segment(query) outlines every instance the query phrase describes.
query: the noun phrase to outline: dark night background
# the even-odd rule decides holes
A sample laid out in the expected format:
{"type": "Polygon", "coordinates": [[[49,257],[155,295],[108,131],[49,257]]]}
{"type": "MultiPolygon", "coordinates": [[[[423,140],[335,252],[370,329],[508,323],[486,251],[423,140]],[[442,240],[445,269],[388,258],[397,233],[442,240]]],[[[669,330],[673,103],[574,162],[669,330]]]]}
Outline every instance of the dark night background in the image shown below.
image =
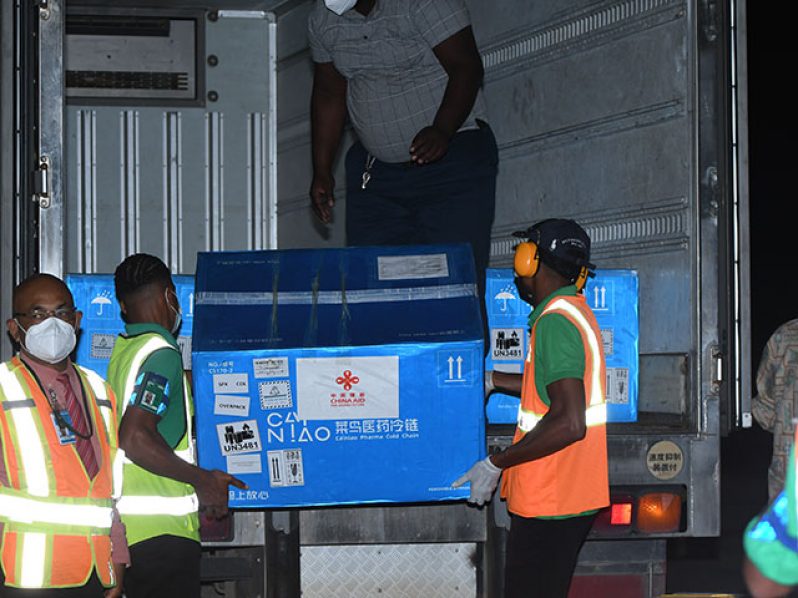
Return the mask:
{"type": "MultiPolygon", "coordinates": [[[[785,202],[793,192],[789,187],[787,178],[794,165],[789,164],[792,153],[788,144],[788,97],[786,74],[789,68],[790,19],[778,17],[772,4],[748,0],[748,70],[750,186],[750,260],[752,327],[751,333],[753,376],[770,334],[782,323],[798,316],[792,288],[790,257],[796,254],[796,249],[789,239],[797,236],[785,202]]],[[[745,593],[740,569],[742,554],[741,536],[746,524],[764,505],[767,499],[766,483],[772,437],[755,425],[752,429],[735,432],[722,441],[721,537],[670,542],[667,591],[745,593]]]]}

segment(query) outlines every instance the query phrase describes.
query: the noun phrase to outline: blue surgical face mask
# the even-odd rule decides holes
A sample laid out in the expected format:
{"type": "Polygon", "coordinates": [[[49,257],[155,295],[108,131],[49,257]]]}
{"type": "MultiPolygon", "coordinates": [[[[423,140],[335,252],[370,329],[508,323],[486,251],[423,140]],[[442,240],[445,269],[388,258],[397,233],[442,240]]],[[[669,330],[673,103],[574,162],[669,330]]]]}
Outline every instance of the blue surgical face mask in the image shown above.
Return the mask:
{"type": "Polygon", "coordinates": [[[175,320],[170,331],[173,336],[176,335],[179,329],[182,322],[182,310],[177,308],[173,307],[169,300],[169,295],[170,289],[167,288],[165,291],[165,296],[166,302],[170,309],[174,312],[175,316],[175,320]]]}
{"type": "Polygon", "coordinates": [[[339,16],[351,9],[357,4],[357,0],[324,0],[327,8],[339,16]]]}

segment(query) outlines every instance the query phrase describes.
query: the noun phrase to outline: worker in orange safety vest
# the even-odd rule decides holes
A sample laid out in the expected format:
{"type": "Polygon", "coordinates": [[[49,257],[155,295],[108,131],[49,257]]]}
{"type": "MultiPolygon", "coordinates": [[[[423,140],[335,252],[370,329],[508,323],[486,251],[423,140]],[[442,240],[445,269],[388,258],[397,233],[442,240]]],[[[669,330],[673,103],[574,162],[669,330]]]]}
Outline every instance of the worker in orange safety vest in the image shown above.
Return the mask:
{"type": "Polygon", "coordinates": [[[606,434],[605,365],[601,335],[596,320],[581,291],[594,266],[590,262],[590,238],[574,220],[551,219],[540,222],[518,235],[528,239],[516,248],[515,261],[516,285],[522,298],[536,307],[530,315],[530,344],[522,375],[488,371],[486,375],[486,395],[495,390],[522,396],[513,445],[478,462],[453,485],[471,484],[469,502],[481,505],[490,500],[503,472],[501,492],[512,520],[507,543],[504,585],[506,598],[541,596],[547,598],[566,597],[579,552],[599,509],[609,504],[606,434]]]}
{"type": "Polygon", "coordinates": [[[121,587],[116,584],[128,561],[124,529],[116,515],[112,499],[112,465],[118,444],[116,399],[110,387],[96,373],[73,364],[69,357],[74,349],[81,316],[65,283],[53,276],[38,273],[15,287],[13,298],[13,317],[7,321],[8,332],[22,350],[13,359],[0,365],[0,443],[4,459],[0,460],[0,526],[2,530],[0,597],[102,597],[121,596],[121,587]]]}

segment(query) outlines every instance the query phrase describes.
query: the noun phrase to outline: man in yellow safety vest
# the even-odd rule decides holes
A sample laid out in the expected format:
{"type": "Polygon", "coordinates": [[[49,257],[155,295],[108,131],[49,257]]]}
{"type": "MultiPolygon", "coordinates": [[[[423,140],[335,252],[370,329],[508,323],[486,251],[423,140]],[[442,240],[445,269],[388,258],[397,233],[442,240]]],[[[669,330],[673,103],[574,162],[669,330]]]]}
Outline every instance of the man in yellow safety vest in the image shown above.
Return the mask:
{"type": "Polygon", "coordinates": [[[192,430],[193,403],[176,338],[181,322],[181,313],[175,288],[169,270],[159,258],[145,254],[135,254],[125,259],[117,268],[115,274],[116,293],[126,325],[125,332],[117,338],[109,364],[108,378],[121,403],[120,450],[117,465],[122,486],[118,509],[126,528],[132,563],[125,577],[125,595],[129,598],[181,597],[191,598],[200,596],[200,576],[199,510],[203,509],[214,518],[227,514],[229,484],[245,489],[246,485],[226,472],[198,468],[194,456],[192,430]]]}

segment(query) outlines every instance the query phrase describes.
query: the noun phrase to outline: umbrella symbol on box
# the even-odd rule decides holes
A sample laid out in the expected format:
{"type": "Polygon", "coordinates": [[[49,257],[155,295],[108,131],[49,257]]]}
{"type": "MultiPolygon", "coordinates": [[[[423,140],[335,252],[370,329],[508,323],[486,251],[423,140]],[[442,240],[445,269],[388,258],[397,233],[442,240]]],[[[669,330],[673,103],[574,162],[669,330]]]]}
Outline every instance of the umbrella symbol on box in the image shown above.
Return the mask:
{"type": "Polygon", "coordinates": [[[516,299],[515,295],[505,290],[503,290],[493,297],[502,303],[500,309],[502,312],[506,312],[508,307],[506,303],[510,300],[514,300],[516,299]]]}
{"type": "Polygon", "coordinates": [[[93,305],[97,305],[98,307],[96,314],[98,316],[103,316],[103,309],[105,305],[111,305],[112,301],[109,297],[110,293],[106,290],[101,292],[101,293],[93,298],[90,303],[93,305]]]}

